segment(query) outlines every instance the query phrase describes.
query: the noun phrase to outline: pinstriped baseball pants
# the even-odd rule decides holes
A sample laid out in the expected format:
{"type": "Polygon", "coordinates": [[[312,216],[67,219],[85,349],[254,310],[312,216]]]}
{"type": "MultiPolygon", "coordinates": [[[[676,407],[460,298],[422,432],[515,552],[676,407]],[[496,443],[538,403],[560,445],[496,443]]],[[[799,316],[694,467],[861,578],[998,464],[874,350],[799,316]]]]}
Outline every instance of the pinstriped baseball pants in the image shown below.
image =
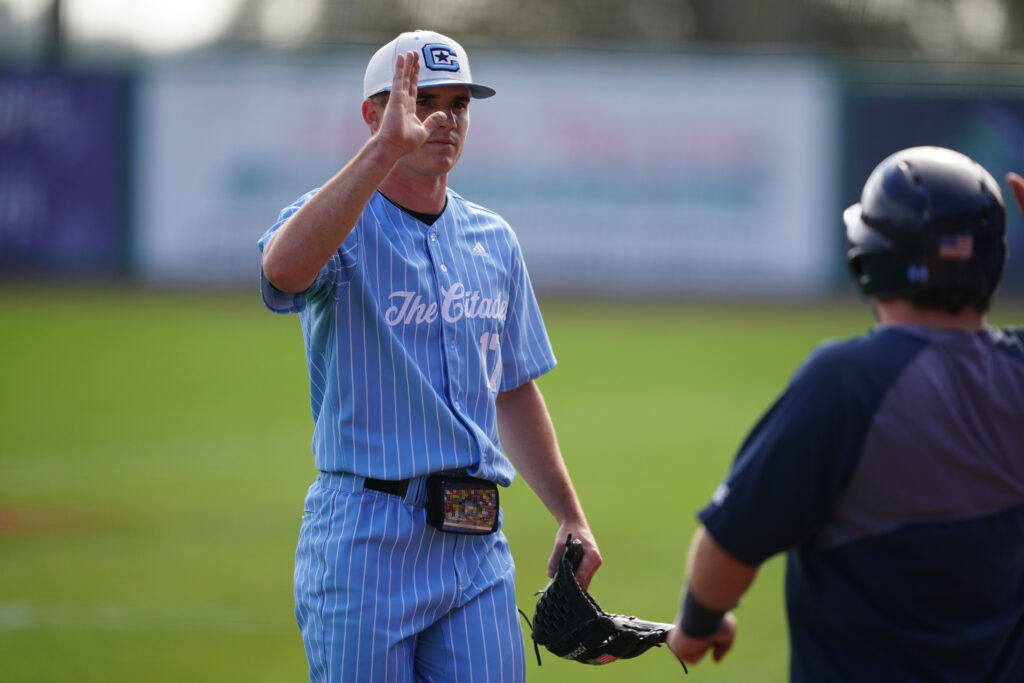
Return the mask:
{"type": "Polygon", "coordinates": [[[496,681],[519,682],[526,680],[523,638],[515,605],[513,561],[503,532],[478,536],[442,533],[427,525],[423,497],[423,479],[413,479],[405,498],[362,488],[362,477],[322,472],[308,491],[296,555],[295,574],[296,614],[309,664],[310,680],[315,683],[433,681],[451,683],[496,681]]]}

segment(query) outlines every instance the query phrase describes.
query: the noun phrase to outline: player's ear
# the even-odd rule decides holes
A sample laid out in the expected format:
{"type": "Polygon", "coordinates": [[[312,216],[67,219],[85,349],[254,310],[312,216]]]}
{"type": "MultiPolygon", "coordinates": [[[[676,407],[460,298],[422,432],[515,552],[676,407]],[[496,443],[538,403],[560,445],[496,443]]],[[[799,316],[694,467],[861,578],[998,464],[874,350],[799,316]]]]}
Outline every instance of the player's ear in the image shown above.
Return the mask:
{"type": "Polygon", "coordinates": [[[380,126],[383,113],[383,108],[371,99],[365,99],[362,103],[362,114],[364,121],[369,127],[372,133],[376,133],[380,126]]]}

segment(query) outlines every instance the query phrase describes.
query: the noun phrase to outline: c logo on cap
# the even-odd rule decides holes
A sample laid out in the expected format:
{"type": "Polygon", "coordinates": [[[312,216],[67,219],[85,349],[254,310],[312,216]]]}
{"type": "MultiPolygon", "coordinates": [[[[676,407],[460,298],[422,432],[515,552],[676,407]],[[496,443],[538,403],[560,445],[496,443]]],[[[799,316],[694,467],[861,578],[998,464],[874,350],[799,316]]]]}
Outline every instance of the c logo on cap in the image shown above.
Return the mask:
{"type": "Polygon", "coordinates": [[[422,49],[425,66],[431,70],[457,72],[460,70],[460,65],[457,59],[457,53],[449,46],[442,44],[425,44],[422,49]]]}

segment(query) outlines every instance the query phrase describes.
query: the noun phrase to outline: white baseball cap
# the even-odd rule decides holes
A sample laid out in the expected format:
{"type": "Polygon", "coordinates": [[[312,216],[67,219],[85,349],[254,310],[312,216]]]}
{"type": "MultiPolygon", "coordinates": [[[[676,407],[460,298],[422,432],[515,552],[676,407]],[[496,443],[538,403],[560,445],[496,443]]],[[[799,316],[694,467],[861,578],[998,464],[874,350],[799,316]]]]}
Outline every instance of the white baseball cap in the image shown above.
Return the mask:
{"type": "Polygon", "coordinates": [[[364,78],[364,99],[382,92],[390,91],[392,87],[396,57],[409,51],[419,51],[420,57],[419,88],[449,85],[467,85],[473,98],[486,98],[495,95],[495,89],[473,82],[467,52],[455,41],[440,33],[424,30],[403,33],[377,51],[369,61],[364,78]]]}

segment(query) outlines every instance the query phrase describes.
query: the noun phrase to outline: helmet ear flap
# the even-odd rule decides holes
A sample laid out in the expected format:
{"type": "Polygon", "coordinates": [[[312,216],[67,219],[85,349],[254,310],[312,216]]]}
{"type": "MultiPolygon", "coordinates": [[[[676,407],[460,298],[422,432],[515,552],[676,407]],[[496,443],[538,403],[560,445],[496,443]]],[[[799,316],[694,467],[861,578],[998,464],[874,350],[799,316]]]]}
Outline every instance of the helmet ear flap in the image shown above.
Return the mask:
{"type": "Polygon", "coordinates": [[[868,270],[870,255],[865,253],[858,253],[850,256],[847,261],[850,273],[856,282],[860,283],[863,277],[867,274],[868,270]]]}

